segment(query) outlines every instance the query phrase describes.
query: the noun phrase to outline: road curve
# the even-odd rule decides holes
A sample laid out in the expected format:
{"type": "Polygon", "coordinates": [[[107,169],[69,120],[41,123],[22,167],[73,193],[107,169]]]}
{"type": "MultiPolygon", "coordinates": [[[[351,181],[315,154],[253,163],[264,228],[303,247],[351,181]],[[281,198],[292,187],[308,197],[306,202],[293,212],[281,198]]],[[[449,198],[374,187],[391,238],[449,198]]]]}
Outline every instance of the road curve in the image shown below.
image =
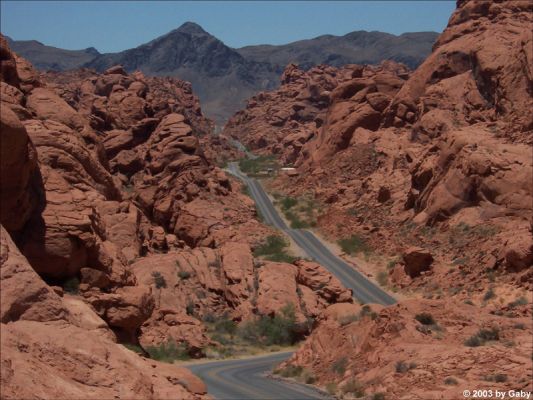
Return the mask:
{"type": "Polygon", "coordinates": [[[310,387],[296,383],[292,383],[266,378],[265,374],[271,371],[278,364],[290,356],[292,352],[284,352],[238,360],[230,360],[184,365],[192,372],[198,376],[206,383],[209,394],[218,400],[279,400],[283,399],[298,400],[304,400],[325,399],[329,398],[310,387]]]}
{"type": "Polygon", "coordinates": [[[258,181],[243,174],[236,163],[232,162],[228,167],[229,172],[240,179],[248,186],[250,193],[263,217],[265,222],[284,232],[289,235],[300,248],[312,259],[316,261],[325,267],[335,276],[339,279],[344,286],[351,289],[355,298],[363,303],[374,303],[386,305],[396,304],[396,300],[389,294],[369,280],[362,274],[343,260],[335,255],[325,246],[321,240],[308,230],[294,229],[289,228],[278,213],[264,189],[258,181]]]}

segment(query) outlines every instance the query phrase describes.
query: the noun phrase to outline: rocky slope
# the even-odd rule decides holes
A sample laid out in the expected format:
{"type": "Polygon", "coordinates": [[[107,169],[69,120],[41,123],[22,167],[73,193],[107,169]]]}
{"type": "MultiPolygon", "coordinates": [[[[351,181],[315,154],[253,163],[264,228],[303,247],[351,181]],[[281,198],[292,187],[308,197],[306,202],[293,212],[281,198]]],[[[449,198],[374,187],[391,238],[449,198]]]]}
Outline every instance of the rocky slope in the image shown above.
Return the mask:
{"type": "Polygon", "coordinates": [[[29,398],[82,399],[121,398],[144,399],[169,399],[178,397],[186,399],[207,399],[205,385],[186,369],[143,358],[121,346],[117,345],[115,336],[108,326],[92,308],[78,298],[67,295],[63,296],[62,292],[51,288],[40,278],[17,248],[4,228],[0,226],[1,248],[1,295],[1,381],[0,389],[2,398],[11,399],[29,398]]]}
{"type": "MultiPolygon", "coordinates": [[[[355,396],[385,391],[385,398],[439,398],[447,384],[461,383],[473,387],[497,378],[494,388],[527,388],[531,377],[531,325],[520,318],[530,317],[533,262],[532,220],[533,176],[531,107],[533,10],[530,2],[512,1],[485,2],[458,1],[456,10],[427,60],[413,72],[390,61],[379,66],[348,66],[340,69],[326,68],[302,71],[293,66],[287,67],[278,91],[261,93],[249,100],[247,108],[234,115],[225,131],[261,154],[276,156],[284,166],[294,166],[297,170],[280,174],[268,183],[276,196],[291,196],[297,200],[304,193],[314,201],[317,229],[332,240],[338,240],[344,253],[383,285],[417,301],[405,301],[359,323],[340,324],[325,317],[302,350],[295,353],[291,366],[310,369],[322,385],[334,384],[355,396]],[[480,359],[509,360],[507,364],[466,361],[464,343],[475,331],[497,326],[502,337],[468,353],[480,359]],[[430,313],[445,329],[426,328],[416,321],[416,314],[430,313]],[[334,373],[336,360],[346,356],[345,373],[334,373]],[[465,304],[471,305],[472,319],[463,315],[465,304]],[[423,379],[425,371],[433,371],[432,380],[423,379]],[[507,340],[516,350],[506,351],[507,340]],[[411,361],[424,368],[409,367],[411,361]],[[434,303],[420,298],[441,299],[434,303]],[[429,352],[419,342],[433,347],[429,352]],[[330,341],[340,333],[339,342],[330,341]]],[[[446,392],[452,397],[460,393],[453,387],[446,392]]],[[[355,308],[347,314],[360,314],[355,308]]]]}
{"type": "Polygon", "coordinates": [[[241,186],[215,165],[215,156],[206,156],[202,146],[208,146],[211,153],[228,145],[223,137],[209,138],[213,124],[203,116],[189,83],[172,78],[148,78],[140,73],[129,75],[118,65],[99,75],[89,70],[39,75],[27,61],[11,52],[5,40],[1,38],[0,56],[1,68],[2,195],[1,199],[2,249],[2,398],[28,397],[31,392],[47,398],[169,398],[202,398],[206,387],[182,369],[174,369],[137,355],[117,343],[136,347],[147,356],[146,350],[171,344],[185,347],[189,356],[203,356],[205,347],[218,345],[205,336],[204,315],[246,321],[279,314],[280,308],[292,303],[299,323],[306,324],[300,335],[309,334],[310,322],[330,303],[352,301],[351,294],[319,266],[311,263],[263,263],[253,258],[252,251],[272,230],[258,222],[252,200],[241,193],[241,186]],[[51,376],[63,376],[61,383],[51,385],[51,376]],[[189,304],[193,298],[196,303],[192,311],[189,304]]]}
{"type": "MultiPolygon", "coordinates": [[[[225,131],[261,154],[274,154],[283,164],[298,167],[289,175],[281,175],[273,184],[273,189],[294,196],[310,193],[323,211],[316,222],[326,235],[338,239],[357,235],[371,247],[386,249],[391,258],[380,261],[384,267],[390,259],[392,265],[408,246],[425,246],[438,258],[429,281],[445,286],[459,274],[467,275],[480,287],[488,287],[495,273],[504,281],[528,288],[531,284],[530,266],[533,261],[531,235],[532,162],[530,148],[532,135],[530,115],[525,110],[531,108],[530,34],[531,10],[526,2],[498,2],[490,7],[461,2],[448,27],[438,40],[433,53],[416,71],[410,73],[400,65],[388,62],[378,67],[353,66],[338,70],[329,68],[301,71],[292,66],[285,71],[280,90],[260,94],[250,99],[247,108],[232,117],[225,131]],[[450,264],[459,267],[455,271],[448,268],[450,264]]],[[[403,287],[412,280],[391,268],[391,278],[403,287]]]]}
{"type": "Polygon", "coordinates": [[[376,306],[372,306],[370,311],[365,311],[358,305],[333,305],[327,309],[313,334],[283,367],[305,367],[317,380],[317,384],[336,394],[338,398],[370,398],[375,397],[389,399],[443,399],[460,398],[464,389],[481,387],[493,390],[532,392],[531,343],[531,333],[533,326],[525,308],[514,318],[500,317],[484,312],[473,306],[447,301],[412,300],[381,310],[376,306]]]}
{"type": "Polygon", "coordinates": [[[228,117],[242,106],[243,101],[260,90],[273,89],[278,85],[278,77],[288,63],[299,63],[306,69],[323,63],[339,66],[349,63],[378,63],[383,60],[390,59],[402,62],[414,67],[420,64],[429,53],[438,34],[431,32],[407,33],[399,36],[378,32],[356,31],[343,36],[326,35],[281,46],[250,46],[240,49],[232,49],[194,23],[188,22],[177,29],[138,47],[117,53],[95,54],[90,50],[73,52],[42,45],[35,41],[12,41],[16,51],[42,70],[63,70],[82,67],[95,68],[101,72],[114,65],[121,63],[129,73],[139,69],[147,75],[174,76],[192,82],[195,91],[200,97],[204,111],[222,127],[228,117]],[[85,59],[92,54],[92,59],[85,59]],[[58,61],[50,62],[51,58],[58,61]]]}

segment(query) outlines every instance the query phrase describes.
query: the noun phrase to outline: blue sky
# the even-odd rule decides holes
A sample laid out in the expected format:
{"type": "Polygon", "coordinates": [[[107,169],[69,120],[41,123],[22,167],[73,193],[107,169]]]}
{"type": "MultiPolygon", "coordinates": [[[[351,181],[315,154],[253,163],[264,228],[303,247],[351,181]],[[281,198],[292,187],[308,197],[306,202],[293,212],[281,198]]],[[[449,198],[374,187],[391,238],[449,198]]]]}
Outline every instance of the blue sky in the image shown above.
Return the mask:
{"type": "Polygon", "coordinates": [[[418,31],[443,31],[455,6],[456,1],[235,1],[53,1],[0,1],[1,12],[1,32],[17,40],[36,39],[48,45],[70,49],[80,49],[92,46],[103,52],[114,52],[137,46],[178,27],[187,20],[195,22],[230,46],[235,47],[257,44],[281,44],[326,34],[340,35],[357,30],[377,30],[395,34],[418,31]]]}

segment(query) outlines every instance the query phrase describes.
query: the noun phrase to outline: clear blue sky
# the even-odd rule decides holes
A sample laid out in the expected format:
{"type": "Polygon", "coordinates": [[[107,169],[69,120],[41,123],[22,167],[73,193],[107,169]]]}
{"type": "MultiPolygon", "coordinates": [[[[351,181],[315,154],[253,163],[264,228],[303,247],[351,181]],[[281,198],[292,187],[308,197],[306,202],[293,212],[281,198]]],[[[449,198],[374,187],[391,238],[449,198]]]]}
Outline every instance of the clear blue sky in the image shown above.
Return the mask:
{"type": "Polygon", "coordinates": [[[443,31],[455,6],[455,1],[264,1],[61,1],[2,1],[0,2],[1,12],[1,32],[17,40],[36,39],[48,45],[69,49],[80,49],[92,46],[103,52],[113,52],[131,48],[149,41],[178,27],[187,20],[195,22],[230,46],[239,47],[255,44],[281,44],[326,34],[342,35],[355,30],[377,30],[395,34],[418,31],[443,31]]]}

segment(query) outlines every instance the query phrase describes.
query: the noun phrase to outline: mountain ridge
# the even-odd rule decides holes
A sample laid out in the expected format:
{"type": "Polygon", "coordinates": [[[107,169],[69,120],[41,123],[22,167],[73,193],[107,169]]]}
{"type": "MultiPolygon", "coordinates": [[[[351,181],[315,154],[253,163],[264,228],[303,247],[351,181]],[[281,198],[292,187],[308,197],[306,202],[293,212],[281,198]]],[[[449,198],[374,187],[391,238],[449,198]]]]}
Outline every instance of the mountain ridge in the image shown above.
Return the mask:
{"type": "Polygon", "coordinates": [[[377,64],[386,59],[404,63],[412,69],[420,64],[431,51],[432,44],[439,35],[435,32],[408,32],[398,35],[376,31],[354,31],[341,36],[327,34],[282,45],[255,45],[233,48],[203,29],[199,24],[188,21],[172,31],[136,47],[113,53],[95,53],[96,49],[90,48],[82,50],[64,50],[35,41],[10,41],[14,51],[26,58],[41,70],[61,71],[86,67],[102,72],[113,65],[120,64],[129,72],[139,70],[148,75],[160,76],[167,75],[190,81],[200,98],[204,112],[222,126],[228,118],[244,105],[245,100],[260,91],[275,89],[279,84],[279,77],[287,64],[297,63],[305,70],[322,63],[339,67],[346,64],[377,64]]]}

